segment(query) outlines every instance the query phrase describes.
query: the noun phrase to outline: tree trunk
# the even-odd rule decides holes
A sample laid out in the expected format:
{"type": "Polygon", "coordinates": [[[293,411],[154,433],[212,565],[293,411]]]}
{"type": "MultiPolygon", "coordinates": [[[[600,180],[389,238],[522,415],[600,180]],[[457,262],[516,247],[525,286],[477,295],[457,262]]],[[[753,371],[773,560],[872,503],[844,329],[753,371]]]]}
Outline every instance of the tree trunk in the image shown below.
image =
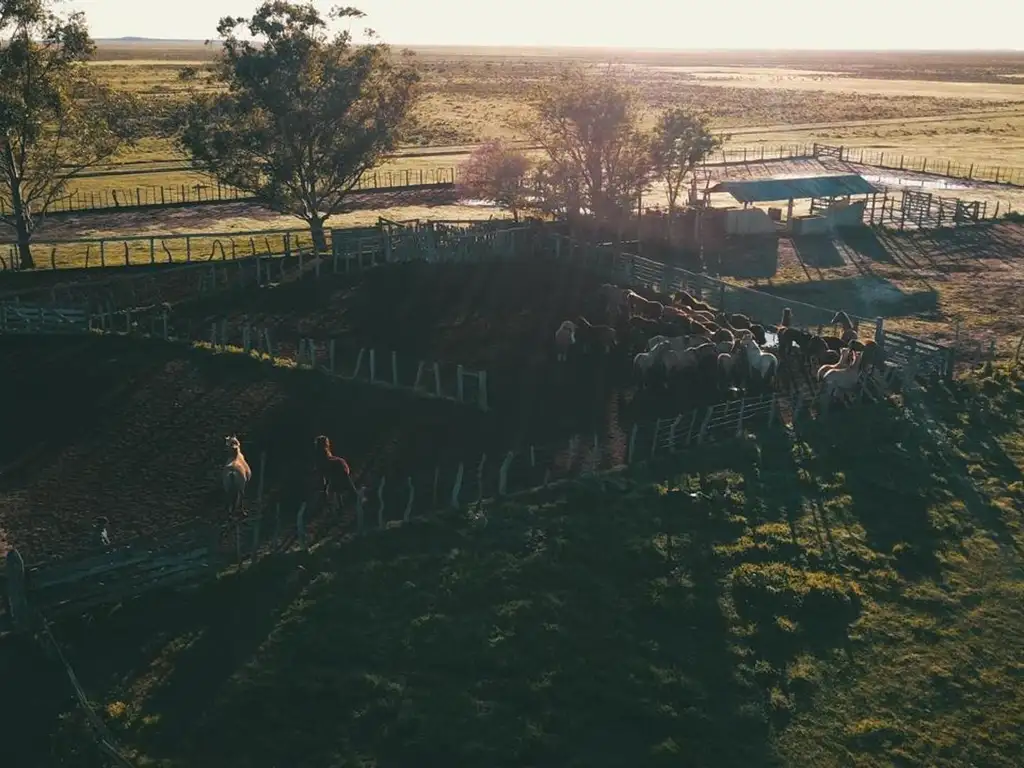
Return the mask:
{"type": "Polygon", "coordinates": [[[14,220],[16,231],[19,269],[34,269],[35,265],[30,246],[32,231],[31,221],[25,218],[19,195],[14,205],[14,220]]]}
{"type": "MultiPolygon", "coordinates": [[[[33,230],[33,223],[31,217],[31,211],[26,210],[21,193],[21,179],[14,178],[7,180],[11,197],[12,211],[17,240],[18,260],[20,269],[34,269],[35,266],[30,247],[30,241],[33,230]]],[[[8,146],[8,163],[15,162],[8,146]]]]}
{"type": "Polygon", "coordinates": [[[310,227],[314,250],[314,255],[327,254],[327,246],[324,225],[325,218],[315,217],[308,221],[310,227]]]}

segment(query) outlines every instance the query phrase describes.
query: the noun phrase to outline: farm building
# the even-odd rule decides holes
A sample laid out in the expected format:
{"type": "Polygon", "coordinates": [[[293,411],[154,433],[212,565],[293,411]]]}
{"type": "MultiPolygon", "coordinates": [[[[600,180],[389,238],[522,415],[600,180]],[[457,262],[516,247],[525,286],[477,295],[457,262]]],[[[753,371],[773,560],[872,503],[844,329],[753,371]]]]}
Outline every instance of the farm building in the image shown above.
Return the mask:
{"type": "Polygon", "coordinates": [[[875,194],[877,189],[859,174],[840,174],[825,176],[793,177],[779,177],[751,180],[722,181],[708,190],[713,193],[727,193],[743,205],[742,209],[725,209],[726,235],[770,234],[778,229],[776,222],[784,223],[785,228],[795,234],[823,234],[837,227],[861,225],[866,200],[853,201],[853,196],[875,194]],[[810,199],[810,214],[794,216],[794,201],[810,199]],[[769,208],[765,210],[751,206],[756,203],[770,203],[787,202],[785,220],[781,208],[769,208]]]}

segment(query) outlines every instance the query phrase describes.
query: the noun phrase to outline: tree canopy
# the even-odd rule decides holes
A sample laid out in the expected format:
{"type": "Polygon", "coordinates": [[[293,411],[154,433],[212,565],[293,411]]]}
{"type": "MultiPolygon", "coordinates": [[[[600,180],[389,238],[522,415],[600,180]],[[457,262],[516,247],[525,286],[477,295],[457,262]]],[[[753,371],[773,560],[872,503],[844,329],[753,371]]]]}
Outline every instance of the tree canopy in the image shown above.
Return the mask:
{"type": "Polygon", "coordinates": [[[464,194],[477,198],[489,200],[508,209],[518,222],[519,213],[529,204],[529,188],[527,176],[533,163],[525,153],[499,140],[493,140],[483,144],[475,150],[460,167],[459,184],[464,194]]]}
{"type": "Polygon", "coordinates": [[[667,187],[668,207],[670,219],[675,208],[685,180],[691,175],[697,166],[722,145],[722,138],[712,134],[706,119],[683,108],[672,108],[661,115],[654,129],[651,145],[651,155],[654,172],[667,187]]]}
{"type": "Polygon", "coordinates": [[[611,68],[595,75],[579,67],[568,67],[552,84],[539,89],[534,96],[534,118],[521,124],[528,135],[543,149],[546,156],[540,167],[540,178],[544,185],[542,194],[549,209],[562,209],[569,218],[577,217],[585,208],[600,222],[611,223],[630,210],[649,183],[651,175],[650,141],[640,128],[641,113],[632,88],[620,72],[611,68]]]}
{"type": "Polygon", "coordinates": [[[20,268],[34,267],[29,240],[53,203],[65,194],[71,180],[90,167],[106,161],[137,136],[139,114],[136,101],[126,94],[117,93],[100,85],[89,73],[86,63],[94,49],[83,14],[58,15],[52,10],[50,0],[0,0],[0,198],[4,212],[0,221],[16,232],[20,268]]]}
{"type": "MultiPolygon", "coordinates": [[[[214,75],[227,87],[224,93],[195,97],[185,118],[179,144],[191,155],[194,165],[230,185],[249,192],[275,210],[294,215],[309,223],[316,248],[325,248],[324,220],[342,210],[346,199],[365,172],[376,166],[384,154],[394,149],[416,95],[418,76],[403,56],[396,56],[383,42],[356,46],[347,30],[331,35],[325,18],[310,4],[295,4],[278,0],[262,4],[250,19],[224,17],[217,28],[224,45],[214,75]]],[[[360,18],[364,14],[355,8],[337,8],[332,13],[333,18],[360,18]]]]}

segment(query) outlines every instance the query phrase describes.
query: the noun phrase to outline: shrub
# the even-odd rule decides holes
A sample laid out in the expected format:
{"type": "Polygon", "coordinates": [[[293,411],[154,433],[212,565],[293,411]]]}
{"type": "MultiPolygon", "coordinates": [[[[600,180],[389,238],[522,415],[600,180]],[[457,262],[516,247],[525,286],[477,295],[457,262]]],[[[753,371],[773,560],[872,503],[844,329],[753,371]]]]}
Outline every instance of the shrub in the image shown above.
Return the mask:
{"type": "Polygon", "coordinates": [[[833,574],[813,571],[806,572],[782,563],[745,563],[734,569],[731,575],[733,601],[740,616],[751,620],[772,621],[779,616],[795,617],[804,627],[820,627],[824,625],[847,624],[856,619],[861,609],[862,592],[857,585],[833,574]]]}

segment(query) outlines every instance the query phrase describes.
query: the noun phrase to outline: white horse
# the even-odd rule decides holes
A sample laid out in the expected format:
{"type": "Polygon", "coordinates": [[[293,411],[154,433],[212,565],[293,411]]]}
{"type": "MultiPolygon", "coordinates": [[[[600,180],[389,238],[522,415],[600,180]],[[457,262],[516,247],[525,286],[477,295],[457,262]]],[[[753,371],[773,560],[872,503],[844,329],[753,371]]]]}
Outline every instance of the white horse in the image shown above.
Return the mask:
{"type": "Polygon", "coordinates": [[[760,377],[762,381],[766,381],[775,374],[778,368],[778,360],[774,354],[762,351],[749,333],[749,331],[744,331],[740,338],[744,339],[741,343],[741,347],[746,356],[751,372],[760,377]]]}
{"type": "Polygon", "coordinates": [[[568,356],[568,350],[576,341],[576,325],[571,321],[567,320],[562,322],[555,334],[555,340],[557,352],[557,359],[559,362],[566,361],[568,356]]]}
{"type": "Polygon", "coordinates": [[[841,349],[839,363],[822,365],[817,371],[815,377],[817,381],[822,382],[827,374],[832,371],[843,370],[848,368],[853,365],[856,356],[851,348],[847,347],[841,349]]]}
{"type": "Polygon", "coordinates": [[[696,368],[698,361],[696,353],[691,349],[670,349],[662,356],[662,362],[668,374],[677,374],[689,369],[696,368]]]}
{"type": "Polygon", "coordinates": [[[225,440],[225,446],[231,457],[227,464],[222,468],[222,483],[229,518],[233,516],[241,506],[242,498],[247,484],[251,478],[251,470],[240,448],[240,442],[236,436],[227,436],[225,440]]]}
{"type": "Polygon", "coordinates": [[[826,398],[832,398],[838,393],[843,395],[844,399],[854,391],[860,382],[861,378],[861,371],[859,366],[851,365],[844,368],[838,368],[828,371],[824,374],[823,381],[826,398]]]}
{"type": "Polygon", "coordinates": [[[641,385],[646,386],[649,377],[655,365],[661,362],[666,353],[670,350],[670,344],[666,341],[658,344],[648,352],[641,352],[634,357],[633,364],[634,373],[638,373],[640,377],[641,385]]]}

